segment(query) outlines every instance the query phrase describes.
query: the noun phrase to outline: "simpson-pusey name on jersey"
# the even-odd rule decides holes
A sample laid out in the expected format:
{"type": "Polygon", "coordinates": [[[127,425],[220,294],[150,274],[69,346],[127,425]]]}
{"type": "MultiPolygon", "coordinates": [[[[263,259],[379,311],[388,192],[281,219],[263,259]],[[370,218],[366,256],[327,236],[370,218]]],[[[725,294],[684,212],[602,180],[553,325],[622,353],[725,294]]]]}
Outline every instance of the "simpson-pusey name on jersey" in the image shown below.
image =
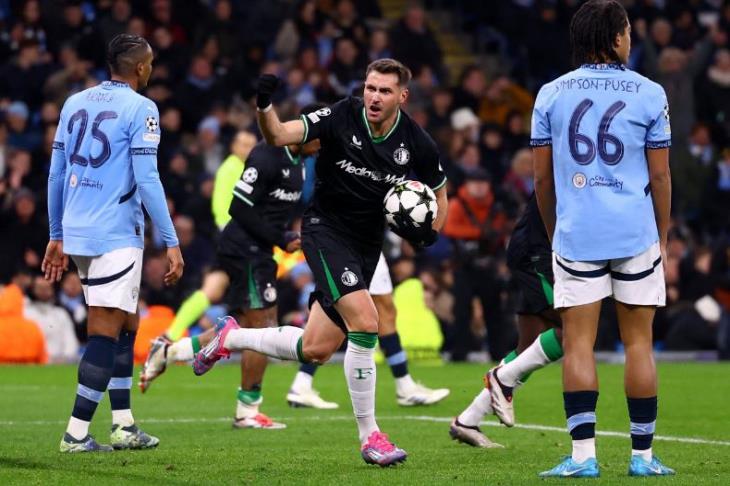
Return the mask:
{"type": "Polygon", "coordinates": [[[556,90],[584,90],[607,91],[634,93],[639,93],[640,88],[643,83],[624,79],[602,78],[572,78],[563,80],[555,84],[556,90]]]}
{"type": "Polygon", "coordinates": [[[405,181],[405,175],[400,176],[391,174],[387,174],[377,171],[373,171],[364,167],[357,167],[350,161],[343,159],[334,164],[339,167],[349,174],[351,174],[362,177],[365,177],[377,182],[384,182],[387,184],[399,184],[405,181]]]}

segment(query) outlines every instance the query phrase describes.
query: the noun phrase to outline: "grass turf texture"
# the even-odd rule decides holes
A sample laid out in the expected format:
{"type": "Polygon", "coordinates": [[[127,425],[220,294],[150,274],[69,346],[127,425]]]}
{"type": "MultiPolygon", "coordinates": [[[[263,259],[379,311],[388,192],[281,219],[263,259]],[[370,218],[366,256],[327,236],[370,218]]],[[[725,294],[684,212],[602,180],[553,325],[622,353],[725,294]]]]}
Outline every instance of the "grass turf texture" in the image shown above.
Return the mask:
{"type": "MultiPolygon", "coordinates": [[[[288,408],[284,398],[296,368],[287,364],[270,366],[264,386],[265,401],[262,411],[288,424],[287,430],[232,430],[239,366],[219,366],[204,377],[196,378],[188,366],[174,366],[142,397],[135,387],[131,403],[139,425],[162,440],[156,450],[69,455],[57,452],[74,397],[76,370],[73,366],[26,367],[0,367],[0,484],[236,484],[486,484],[495,485],[536,484],[538,472],[552,467],[570,448],[569,436],[563,431],[482,427],[491,439],[505,445],[507,449],[479,450],[449,440],[448,419],[463,409],[480,389],[484,365],[411,366],[412,374],[430,387],[449,386],[453,393],[442,403],[429,407],[400,407],[395,404],[394,383],[388,369],[380,366],[377,402],[379,424],[410,456],[404,465],[387,469],[366,465],[359,456],[356,430],[341,366],[333,365],[321,368],[314,382],[325,399],[338,401],[340,410],[328,411],[288,408]]],[[[727,409],[729,364],[661,364],[658,435],[729,442],[730,428],[727,409]]],[[[678,470],[676,477],[645,480],[626,477],[631,442],[627,437],[598,436],[597,445],[602,477],[598,482],[608,484],[644,484],[657,481],[668,484],[728,484],[730,445],[655,441],[654,450],[666,464],[678,470]]],[[[529,383],[516,394],[517,423],[565,427],[559,366],[553,366],[534,374],[529,383]]],[[[602,387],[598,405],[598,431],[628,431],[628,422],[620,366],[604,365],[598,369],[602,387]]],[[[100,405],[90,432],[107,444],[111,417],[107,397],[100,405]]]]}

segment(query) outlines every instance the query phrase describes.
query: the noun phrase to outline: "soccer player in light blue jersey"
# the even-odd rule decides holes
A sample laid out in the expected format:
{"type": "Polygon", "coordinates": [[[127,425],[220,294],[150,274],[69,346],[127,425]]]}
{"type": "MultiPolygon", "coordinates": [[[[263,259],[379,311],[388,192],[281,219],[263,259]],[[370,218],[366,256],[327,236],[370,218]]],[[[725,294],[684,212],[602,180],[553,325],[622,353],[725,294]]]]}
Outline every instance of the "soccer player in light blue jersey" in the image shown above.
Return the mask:
{"type": "Polygon", "coordinates": [[[629,411],[632,448],[629,475],[650,476],[674,474],[653,455],[651,447],[657,415],[657,377],[652,351],[652,323],[656,308],[665,304],[664,258],[670,215],[670,176],[668,158],[671,135],[667,99],[660,85],[626,68],[630,50],[630,26],[625,9],[616,0],[591,0],[583,5],[574,16],[569,30],[575,63],[580,67],[541,87],[533,110],[531,144],[534,148],[536,192],[540,211],[553,246],[554,304],[562,316],[565,359],[563,367],[564,401],[568,429],[572,437],[572,455],[541,477],[595,477],[600,475],[595,452],[595,430],[598,387],[593,351],[602,299],[611,295],[615,299],[620,331],[626,354],[625,387],[629,411]]]}
{"type": "Polygon", "coordinates": [[[156,153],[160,139],[159,114],[155,103],[135,91],[146,86],[152,70],[152,50],[143,37],[121,33],[110,42],[107,57],[112,79],[72,96],[64,103],[54,141],[48,187],[50,239],[42,265],[47,280],[58,281],[68,265],[69,255],[77,266],[88,307],[88,344],[78,368],[78,387],[73,411],[60,446],[61,452],[85,452],[156,447],[160,440],[141,431],[135,424],[130,407],[134,343],[138,322],[137,307],[143,260],[144,219],[142,203],[164,238],[170,267],[164,279],[167,285],[175,284],[182,275],[183,261],[157,169],[156,153]],[[112,410],[111,446],[98,444],[88,432],[90,422],[99,402],[108,389],[112,410]]]}

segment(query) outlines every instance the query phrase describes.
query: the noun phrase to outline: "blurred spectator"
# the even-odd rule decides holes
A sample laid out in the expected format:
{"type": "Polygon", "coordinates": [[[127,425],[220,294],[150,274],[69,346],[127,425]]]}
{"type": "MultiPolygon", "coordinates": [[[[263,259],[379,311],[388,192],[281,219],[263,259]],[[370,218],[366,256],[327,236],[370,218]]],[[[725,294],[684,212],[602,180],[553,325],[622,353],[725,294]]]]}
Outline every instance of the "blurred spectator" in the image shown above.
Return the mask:
{"type": "Polygon", "coordinates": [[[27,105],[21,101],[14,101],[6,109],[5,114],[7,122],[8,134],[8,143],[13,146],[23,150],[31,151],[36,148],[40,141],[38,134],[31,129],[29,121],[30,112],[27,105]]]}
{"type": "Polygon", "coordinates": [[[8,285],[0,288],[0,340],[3,344],[0,348],[0,363],[33,364],[42,364],[48,361],[43,333],[37,325],[23,316],[23,294],[20,288],[14,285],[8,285]]]}
{"type": "Polygon", "coordinates": [[[29,189],[21,188],[12,196],[12,207],[8,209],[3,208],[0,212],[0,232],[3,236],[0,240],[0,281],[6,281],[15,271],[18,266],[23,264],[32,269],[40,269],[41,260],[45,252],[45,248],[48,238],[47,226],[42,217],[38,215],[36,209],[35,197],[29,189]]]}
{"type": "Polygon", "coordinates": [[[129,0],[113,0],[111,7],[106,15],[99,20],[99,32],[104,46],[108,45],[112,38],[121,33],[125,32],[132,13],[132,9],[129,0]]]}
{"type": "Polygon", "coordinates": [[[335,41],[335,57],[329,67],[330,74],[329,79],[329,83],[338,97],[348,96],[357,87],[361,84],[364,77],[366,65],[359,49],[353,39],[346,37],[341,37],[335,41]]]}
{"type": "Polygon", "coordinates": [[[703,217],[704,226],[712,234],[717,234],[726,233],[730,225],[730,181],[730,149],[725,149],[720,160],[714,165],[703,194],[703,217]]]}
{"type": "Polygon", "coordinates": [[[69,45],[61,46],[58,56],[62,68],[49,77],[44,85],[43,92],[46,98],[51,100],[60,106],[64,103],[67,97],[73,94],[93,85],[96,81],[90,72],[92,65],[89,61],[81,59],[75,49],[69,45]]]}
{"type": "Polygon", "coordinates": [[[197,55],[192,58],[187,76],[175,93],[176,102],[182,111],[183,128],[187,131],[193,131],[201,118],[208,113],[215,102],[225,100],[228,96],[219,85],[210,63],[203,55],[197,55]]]}
{"type": "Polygon", "coordinates": [[[18,53],[13,62],[5,64],[0,67],[0,97],[5,97],[16,100],[21,100],[32,109],[37,109],[42,101],[42,87],[52,72],[52,68],[45,58],[40,46],[38,39],[32,37],[19,42],[18,53]]]}
{"type": "Polygon", "coordinates": [[[481,120],[486,123],[495,123],[501,126],[505,126],[508,115],[515,112],[524,117],[530,116],[534,99],[528,91],[512,81],[507,77],[503,76],[494,80],[487,89],[484,97],[481,102],[478,114],[481,120]]]}
{"type": "Polygon", "coordinates": [[[472,301],[475,297],[480,300],[486,326],[488,348],[492,359],[498,361],[504,357],[513,344],[514,329],[505,321],[500,296],[502,285],[497,276],[497,257],[504,246],[506,217],[496,205],[488,175],[483,169],[476,168],[466,172],[465,182],[455,197],[451,199],[449,211],[444,229],[444,235],[451,238],[454,248],[454,301],[455,337],[452,359],[459,361],[466,359],[467,352],[481,350],[470,329],[472,314],[472,301]]]}
{"type": "Polygon", "coordinates": [[[79,0],[67,0],[64,5],[60,22],[53,24],[52,32],[49,46],[53,52],[57,54],[60,47],[69,45],[79,53],[79,57],[96,65],[102,65],[105,58],[105,45],[94,24],[88,21],[85,17],[82,7],[83,2],[79,0]]]}
{"type": "Polygon", "coordinates": [[[318,44],[318,34],[321,29],[323,21],[314,0],[304,0],[298,2],[295,14],[290,18],[286,19],[277,33],[274,45],[274,51],[281,60],[288,60],[292,58],[298,50],[308,47],[316,47],[318,44]]]}
{"type": "Polygon", "coordinates": [[[153,30],[151,38],[151,44],[155,52],[155,68],[153,72],[154,78],[163,78],[172,82],[180,78],[184,73],[189,56],[188,50],[184,46],[175,43],[172,34],[168,28],[164,26],[158,26],[153,30]]]}
{"type": "Polygon", "coordinates": [[[331,15],[334,26],[339,32],[341,36],[353,39],[360,50],[365,49],[368,45],[369,30],[358,11],[356,6],[353,0],[336,0],[334,10],[331,15]]]}
{"type": "Polygon", "coordinates": [[[53,284],[41,276],[36,276],[33,281],[32,300],[25,305],[24,313],[25,317],[36,323],[44,334],[48,356],[50,363],[63,363],[74,362],[78,359],[79,345],[74,329],[74,324],[64,309],[55,303],[53,284]]]}
{"type": "Polygon", "coordinates": [[[402,18],[393,29],[390,34],[393,56],[414,71],[419,70],[424,65],[429,65],[441,80],[445,79],[442,62],[442,53],[435,36],[431,30],[426,24],[426,14],[422,6],[412,2],[407,8],[402,18]]]}
{"type": "Polygon", "coordinates": [[[458,86],[453,89],[453,96],[452,107],[456,109],[464,107],[468,108],[475,113],[479,111],[483,99],[486,91],[487,83],[486,78],[481,68],[475,65],[471,65],[464,68],[459,79],[458,86]]]}
{"type": "Polygon", "coordinates": [[[204,269],[210,262],[213,256],[213,248],[210,242],[205,240],[202,236],[196,234],[194,220],[187,215],[177,214],[173,221],[180,243],[180,247],[185,263],[185,271],[179,286],[182,291],[197,289],[201,283],[202,273],[204,269]]]}
{"type": "Polygon", "coordinates": [[[368,61],[371,62],[379,59],[392,57],[392,52],[390,46],[389,36],[387,30],[380,28],[372,31],[369,42],[368,51],[368,61]]]}
{"type": "Polygon", "coordinates": [[[525,148],[516,152],[512,158],[511,167],[504,180],[504,188],[513,198],[523,204],[527,202],[534,189],[533,177],[534,175],[533,169],[532,150],[525,148]]]}

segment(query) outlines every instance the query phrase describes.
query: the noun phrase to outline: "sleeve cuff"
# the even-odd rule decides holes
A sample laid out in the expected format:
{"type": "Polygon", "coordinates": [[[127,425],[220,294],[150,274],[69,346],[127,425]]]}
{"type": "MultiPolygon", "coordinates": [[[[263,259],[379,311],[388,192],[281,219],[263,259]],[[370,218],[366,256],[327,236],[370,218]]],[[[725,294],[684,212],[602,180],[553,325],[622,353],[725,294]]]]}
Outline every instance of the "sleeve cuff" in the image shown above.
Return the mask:
{"type": "Polygon", "coordinates": [[[440,189],[445,185],[447,181],[447,177],[444,177],[442,181],[437,185],[431,188],[434,191],[436,191],[440,189]]]}
{"type": "Polygon", "coordinates": [[[304,145],[307,141],[308,133],[309,132],[308,123],[307,119],[305,115],[301,115],[301,118],[304,125],[304,134],[302,140],[300,144],[304,145]]]}
{"type": "Polygon", "coordinates": [[[657,141],[647,141],[645,145],[646,150],[647,149],[660,149],[667,148],[671,146],[671,139],[667,139],[669,140],[657,141]]]}
{"type": "Polygon", "coordinates": [[[550,138],[532,138],[530,141],[530,146],[532,147],[536,147],[552,145],[552,139],[550,138]]]}

